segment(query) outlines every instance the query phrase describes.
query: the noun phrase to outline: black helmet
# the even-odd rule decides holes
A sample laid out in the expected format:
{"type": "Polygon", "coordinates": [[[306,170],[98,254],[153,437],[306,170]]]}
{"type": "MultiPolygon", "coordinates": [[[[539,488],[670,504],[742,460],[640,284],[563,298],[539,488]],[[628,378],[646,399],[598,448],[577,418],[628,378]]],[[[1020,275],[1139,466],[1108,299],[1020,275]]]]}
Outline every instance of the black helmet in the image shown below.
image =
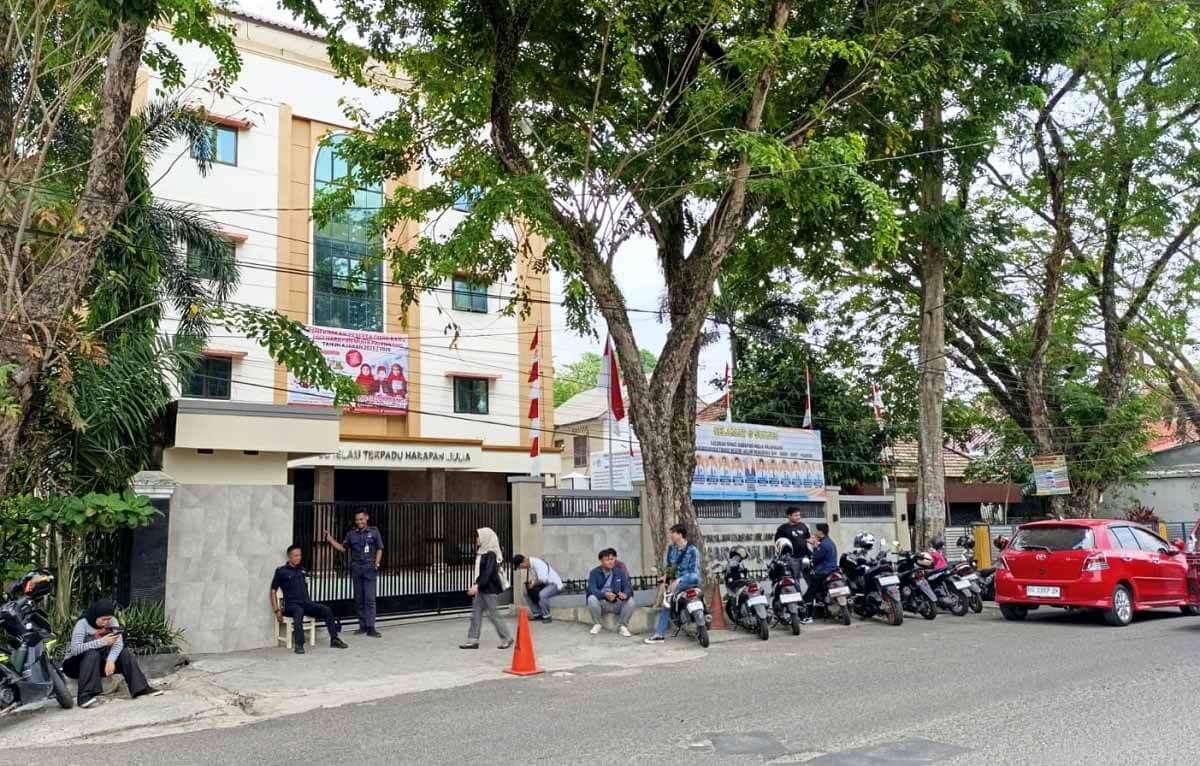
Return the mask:
{"type": "Polygon", "coordinates": [[[966,549],[973,549],[975,544],[972,537],[965,534],[959,537],[956,542],[958,547],[966,549]]]}
{"type": "Polygon", "coordinates": [[[932,539],[930,544],[932,548],[938,550],[942,550],[945,546],[945,541],[943,535],[937,535],[932,539]]]}

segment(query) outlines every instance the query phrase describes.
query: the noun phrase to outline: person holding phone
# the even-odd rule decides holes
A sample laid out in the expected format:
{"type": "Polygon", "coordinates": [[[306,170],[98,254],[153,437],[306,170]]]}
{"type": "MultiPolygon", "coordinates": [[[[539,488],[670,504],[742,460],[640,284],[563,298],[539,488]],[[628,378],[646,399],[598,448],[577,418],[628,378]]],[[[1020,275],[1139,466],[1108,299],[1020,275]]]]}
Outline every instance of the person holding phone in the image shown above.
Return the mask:
{"type": "Polygon", "coordinates": [[[599,565],[590,571],[587,586],[587,605],[594,624],[590,631],[590,635],[598,635],[603,629],[602,614],[619,614],[619,631],[622,637],[632,637],[628,625],[635,611],[634,593],[631,581],[625,568],[619,563],[616,549],[606,548],[598,553],[599,565]]]}
{"type": "Polygon", "coordinates": [[[162,692],[153,688],[146,679],[134,655],[125,646],[120,625],[115,615],[115,603],[107,599],[100,599],[92,604],[75,624],[63,663],[63,671],[68,677],[79,680],[77,701],[80,708],[89,708],[97,703],[97,698],[102,692],[102,678],[121,673],[132,699],[148,695],[159,696],[162,692]]]}

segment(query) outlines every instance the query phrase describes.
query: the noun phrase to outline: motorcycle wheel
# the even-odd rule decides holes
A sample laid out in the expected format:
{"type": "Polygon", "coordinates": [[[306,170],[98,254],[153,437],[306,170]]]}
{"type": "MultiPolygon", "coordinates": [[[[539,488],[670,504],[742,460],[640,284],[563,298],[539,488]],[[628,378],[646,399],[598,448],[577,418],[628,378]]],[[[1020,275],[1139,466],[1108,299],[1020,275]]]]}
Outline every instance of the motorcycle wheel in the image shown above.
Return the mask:
{"type": "Polygon", "coordinates": [[[977,594],[972,594],[969,601],[970,610],[977,614],[981,613],[983,609],[983,604],[981,595],[977,594]]]}
{"type": "Polygon", "coordinates": [[[765,618],[761,618],[758,622],[757,630],[759,638],[764,641],[769,639],[770,635],[770,626],[768,622],[765,618]]]}
{"type": "Polygon", "coordinates": [[[697,626],[697,638],[699,645],[703,648],[709,648],[709,637],[707,628],[702,626],[697,626]]]}
{"type": "Polygon", "coordinates": [[[885,600],[884,609],[888,624],[895,626],[901,625],[903,621],[903,612],[899,605],[894,601],[888,599],[885,600]]]}
{"type": "Polygon", "coordinates": [[[57,703],[64,709],[70,709],[74,707],[74,701],[71,696],[68,689],[66,680],[60,668],[52,662],[50,664],[50,673],[52,685],[52,693],[57,703]]]}
{"type": "Polygon", "coordinates": [[[956,594],[950,606],[950,612],[954,615],[959,617],[967,615],[968,607],[967,599],[960,594],[956,594]]]}
{"type": "Polygon", "coordinates": [[[938,611],[936,604],[924,598],[918,611],[923,618],[927,620],[932,620],[936,618],[938,611]]]}
{"type": "Polygon", "coordinates": [[[840,620],[843,626],[849,626],[851,623],[850,609],[848,605],[840,605],[840,620]]]}
{"type": "Polygon", "coordinates": [[[795,636],[801,634],[801,619],[799,614],[792,614],[790,622],[792,634],[795,636]]]}

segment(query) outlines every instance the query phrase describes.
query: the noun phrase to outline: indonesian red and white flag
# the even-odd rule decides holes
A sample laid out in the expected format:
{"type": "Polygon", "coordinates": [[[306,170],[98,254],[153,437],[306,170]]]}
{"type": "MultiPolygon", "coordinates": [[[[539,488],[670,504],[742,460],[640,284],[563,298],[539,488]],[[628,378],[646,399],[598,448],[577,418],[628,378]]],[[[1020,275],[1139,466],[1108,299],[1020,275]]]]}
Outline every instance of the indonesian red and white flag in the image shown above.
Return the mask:
{"type": "Polygon", "coordinates": [[[615,430],[620,431],[620,423],[625,417],[625,412],[617,365],[612,349],[611,338],[606,338],[605,345],[598,378],[598,387],[606,390],[607,411],[612,419],[615,430]]]}
{"type": "Polygon", "coordinates": [[[802,427],[806,429],[811,429],[813,425],[813,418],[811,396],[811,378],[807,365],[805,370],[806,384],[806,399],[805,412],[802,427]]]}
{"type": "Polygon", "coordinates": [[[530,444],[531,476],[540,476],[540,409],[539,405],[540,395],[540,325],[536,329],[530,346],[531,354],[531,361],[528,380],[530,387],[530,405],[528,415],[530,422],[530,444]]]}

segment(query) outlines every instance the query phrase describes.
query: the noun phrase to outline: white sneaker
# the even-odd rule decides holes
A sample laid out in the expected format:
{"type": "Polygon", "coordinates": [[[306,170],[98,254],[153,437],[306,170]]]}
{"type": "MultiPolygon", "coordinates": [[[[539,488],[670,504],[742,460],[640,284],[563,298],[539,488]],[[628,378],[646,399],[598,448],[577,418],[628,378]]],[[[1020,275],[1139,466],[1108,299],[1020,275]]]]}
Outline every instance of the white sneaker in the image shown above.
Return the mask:
{"type": "Polygon", "coordinates": [[[632,637],[632,634],[626,626],[621,625],[619,629],[620,635],[624,637],[632,637]]]}
{"type": "Polygon", "coordinates": [[[594,624],[590,631],[590,635],[596,635],[600,634],[603,628],[602,624],[594,624]]]}

